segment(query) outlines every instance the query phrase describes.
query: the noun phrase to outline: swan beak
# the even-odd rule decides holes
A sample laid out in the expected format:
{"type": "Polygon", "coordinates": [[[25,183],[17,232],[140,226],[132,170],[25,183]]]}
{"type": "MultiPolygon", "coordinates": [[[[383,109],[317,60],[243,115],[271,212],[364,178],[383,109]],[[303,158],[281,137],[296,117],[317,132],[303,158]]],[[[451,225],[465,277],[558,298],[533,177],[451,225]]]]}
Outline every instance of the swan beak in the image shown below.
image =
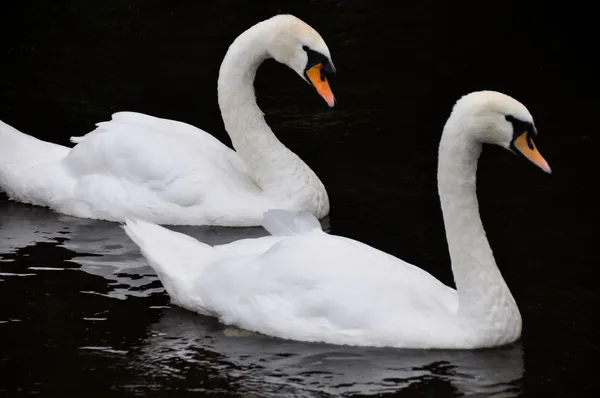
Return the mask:
{"type": "Polygon", "coordinates": [[[526,158],[547,173],[551,175],[551,169],[549,165],[537,149],[529,133],[526,131],[519,135],[513,142],[513,147],[526,158]]]}
{"type": "Polygon", "coordinates": [[[320,63],[313,66],[305,72],[310,82],[315,88],[319,94],[327,103],[332,108],[335,104],[335,98],[333,94],[326,76],[323,70],[323,64],[320,63]]]}

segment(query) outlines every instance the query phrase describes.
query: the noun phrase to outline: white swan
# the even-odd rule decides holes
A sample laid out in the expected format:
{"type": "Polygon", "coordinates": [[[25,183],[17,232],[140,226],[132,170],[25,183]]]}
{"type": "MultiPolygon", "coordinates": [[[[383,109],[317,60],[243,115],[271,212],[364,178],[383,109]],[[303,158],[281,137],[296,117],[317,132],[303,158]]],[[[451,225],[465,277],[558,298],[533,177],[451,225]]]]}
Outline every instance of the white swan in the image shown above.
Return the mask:
{"type": "Polygon", "coordinates": [[[316,175],[299,157],[284,146],[273,134],[256,102],[253,85],[256,70],[264,60],[271,57],[291,68],[316,89],[331,108],[336,103],[326,77],[335,72],[328,47],[318,33],[306,23],[291,15],[278,15],[253,26],[241,34],[230,46],[221,65],[218,82],[218,99],[225,127],[236,151],[232,150],[207,133],[188,124],[131,112],[115,113],[110,121],[97,124],[96,130],[82,137],[71,138],[77,144],[73,149],[35,139],[0,121],[0,187],[14,200],[47,207],[61,213],[84,218],[124,221],[126,215],[164,224],[243,226],[259,225],[265,210],[276,208],[309,212],[320,219],[329,213],[329,199],[323,184],[316,175]]]}
{"type": "Polygon", "coordinates": [[[308,213],[296,214],[280,210],[269,211],[264,217],[264,226],[273,236],[242,240],[220,246],[210,247],[192,238],[144,221],[127,221],[125,228],[159,276],[173,303],[192,311],[217,316],[224,323],[269,335],[294,340],[365,346],[387,346],[407,348],[435,348],[470,349],[507,344],[520,338],[522,322],[519,310],[496,264],[480,219],[476,194],[476,167],[483,143],[497,144],[525,157],[548,173],[551,169],[533,144],[532,136],[537,134],[531,115],[521,103],[501,93],[483,91],[469,94],[457,101],[444,128],[439,149],[438,186],[452,265],[457,290],[448,287],[423,270],[360,242],[322,232],[317,220],[308,213]]]}

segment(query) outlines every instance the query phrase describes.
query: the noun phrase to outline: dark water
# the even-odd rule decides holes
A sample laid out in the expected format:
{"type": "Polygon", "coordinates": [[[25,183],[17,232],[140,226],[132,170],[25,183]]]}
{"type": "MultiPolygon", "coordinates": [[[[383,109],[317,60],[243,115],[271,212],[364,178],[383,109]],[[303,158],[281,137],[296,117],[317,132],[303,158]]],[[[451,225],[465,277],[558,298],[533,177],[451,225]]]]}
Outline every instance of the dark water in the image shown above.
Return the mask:
{"type": "MultiPolygon", "coordinates": [[[[478,175],[481,214],[498,263],[520,307],[524,321],[523,339],[514,346],[482,351],[438,352],[353,348],[287,342],[228,329],[212,320],[170,306],[162,285],[117,224],[76,219],[0,199],[0,395],[83,396],[184,396],[301,397],[352,395],[513,397],[596,397],[600,387],[596,376],[600,351],[598,308],[597,196],[598,170],[595,154],[598,147],[597,102],[594,90],[594,27],[586,19],[589,11],[573,7],[525,7],[522,2],[467,5],[422,1],[393,8],[367,1],[252,2],[248,1],[37,1],[7,2],[0,13],[0,119],[34,136],[60,143],[86,132],[118,110],[134,110],[188,122],[207,130],[228,144],[216,102],[216,77],[221,58],[235,36],[254,23],[277,12],[292,12],[318,29],[328,43],[339,73],[332,87],[340,104],[330,111],[292,71],[269,61],[259,71],[256,84],[259,101],[273,130],[321,176],[331,196],[332,212],[326,223],[331,232],[356,238],[425,268],[446,283],[452,282],[435,181],[437,146],[442,126],[454,101],[465,92],[496,88],[523,101],[534,115],[540,134],[536,142],[555,172],[549,177],[499,148],[485,148],[478,175]]],[[[262,229],[195,228],[177,228],[208,243],[221,243],[265,233],[262,229]]]]}

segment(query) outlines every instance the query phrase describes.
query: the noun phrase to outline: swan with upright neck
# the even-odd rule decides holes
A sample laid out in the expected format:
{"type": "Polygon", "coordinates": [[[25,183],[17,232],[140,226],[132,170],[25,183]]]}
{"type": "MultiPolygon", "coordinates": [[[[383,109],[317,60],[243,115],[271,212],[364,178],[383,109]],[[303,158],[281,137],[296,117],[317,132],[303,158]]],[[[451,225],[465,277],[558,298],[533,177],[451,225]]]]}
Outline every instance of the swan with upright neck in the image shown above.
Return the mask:
{"type": "Polygon", "coordinates": [[[140,218],[162,224],[241,226],[260,225],[263,213],[274,208],[308,212],[320,219],[329,213],[329,200],[325,187],[309,166],[277,139],[267,124],[256,102],[253,84],[257,69],[264,60],[271,58],[288,66],[315,88],[318,94],[333,108],[335,101],[328,80],[335,71],[327,45],[316,30],[292,15],[278,15],[253,26],[238,36],[230,46],[221,65],[218,81],[218,101],[225,127],[232,140],[234,151],[204,131],[184,123],[131,112],[120,112],[113,115],[110,121],[97,124],[97,129],[81,137],[71,138],[77,146],[70,148],[39,140],[0,122],[0,189],[17,201],[48,207],[58,212],[84,218],[124,221],[127,216],[140,218]]]}
{"type": "Polygon", "coordinates": [[[499,92],[483,91],[469,94],[457,101],[444,128],[439,148],[438,186],[456,289],[446,286],[425,271],[388,254],[357,241],[323,232],[317,220],[311,214],[272,210],[266,213],[262,225],[273,235],[211,247],[190,237],[141,220],[128,220],[125,229],[160,278],[173,303],[189,310],[218,317],[223,323],[272,336],[302,341],[364,346],[385,346],[403,348],[473,349],[508,344],[520,338],[522,322],[518,307],[496,264],[479,215],[475,184],[477,163],[483,143],[496,144],[524,157],[548,173],[550,168],[533,143],[533,138],[537,133],[532,117],[523,104],[499,92]]]}

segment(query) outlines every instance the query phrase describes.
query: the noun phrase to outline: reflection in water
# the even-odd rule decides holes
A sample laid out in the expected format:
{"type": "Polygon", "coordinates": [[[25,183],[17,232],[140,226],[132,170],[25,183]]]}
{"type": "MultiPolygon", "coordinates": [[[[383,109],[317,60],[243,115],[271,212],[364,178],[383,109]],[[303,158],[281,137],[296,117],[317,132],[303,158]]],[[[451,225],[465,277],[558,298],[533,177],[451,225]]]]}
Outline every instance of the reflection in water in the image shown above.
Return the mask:
{"type": "MultiPolygon", "coordinates": [[[[109,280],[112,290],[108,293],[111,297],[123,299],[130,295],[143,297],[163,290],[159,283],[152,283],[159,280],[140,254],[139,249],[126,235],[117,223],[75,218],[58,214],[45,209],[27,206],[11,202],[0,208],[0,255],[15,252],[26,247],[45,242],[60,242],[60,246],[75,252],[77,257],[69,260],[81,266],[81,270],[93,275],[101,276],[109,280]],[[157,288],[147,288],[151,284],[157,288]]],[[[211,245],[227,243],[238,239],[263,236],[268,233],[262,228],[190,227],[183,226],[171,228],[211,245]]],[[[323,221],[323,228],[328,228],[328,219],[323,221]]]]}
{"type": "Polygon", "coordinates": [[[349,347],[320,344],[309,344],[282,340],[240,331],[236,333],[210,318],[194,314],[178,308],[171,308],[166,310],[158,323],[152,326],[152,334],[137,358],[142,366],[165,370],[172,369],[174,364],[201,364],[219,368],[236,378],[242,392],[260,391],[262,396],[280,396],[282,387],[295,395],[303,391],[330,393],[335,395],[356,394],[366,395],[397,391],[408,388],[419,388],[418,384],[435,381],[449,384],[462,394],[480,394],[497,397],[517,396],[520,392],[518,384],[523,375],[523,352],[520,344],[499,349],[476,351],[431,351],[349,347]]]}
{"type": "MultiPolygon", "coordinates": [[[[358,348],[291,342],[243,332],[225,327],[214,320],[176,308],[153,309],[162,313],[155,324],[141,325],[147,332],[139,344],[121,349],[92,344],[79,346],[79,355],[96,355],[113,357],[115,363],[127,360],[128,366],[140,380],[120,387],[135,390],[161,389],[166,384],[180,383],[182,389],[198,391],[199,378],[188,371],[193,368],[205,375],[214,375],[225,380],[226,390],[240,392],[242,396],[298,396],[362,394],[367,395],[405,390],[431,389],[432,385],[439,385],[444,395],[481,394],[485,396],[506,397],[519,395],[523,370],[523,352],[520,344],[499,349],[478,351],[432,351],[358,348]]],[[[137,249],[117,223],[70,218],[39,208],[10,203],[0,206],[0,285],[11,282],[11,278],[27,275],[31,279],[51,270],[74,269],[106,279],[108,286],[104,291],[80,291],[122,300],[147,297],[164,291],[153,271],[145,262],[137,249]],[[68,249],[70,257],[58,262],[63,268],[44,267],[43,263],[25,268],[1,266],[29,248],[45,243],[68,249]]],[[[176,229],[209,244],[221,244],[242,238],[263,236],[267,233],[262,228],[178,227],[176,229]]],[[[106,320],[101,313],[82,319],[90,323],[95,331],[103,329],[98,324],[106,320]]],[[[2,319],[1,328],[16,320],[2,319]]],[[[436,386],[436,397],[441,394],[436,386]]]]}

